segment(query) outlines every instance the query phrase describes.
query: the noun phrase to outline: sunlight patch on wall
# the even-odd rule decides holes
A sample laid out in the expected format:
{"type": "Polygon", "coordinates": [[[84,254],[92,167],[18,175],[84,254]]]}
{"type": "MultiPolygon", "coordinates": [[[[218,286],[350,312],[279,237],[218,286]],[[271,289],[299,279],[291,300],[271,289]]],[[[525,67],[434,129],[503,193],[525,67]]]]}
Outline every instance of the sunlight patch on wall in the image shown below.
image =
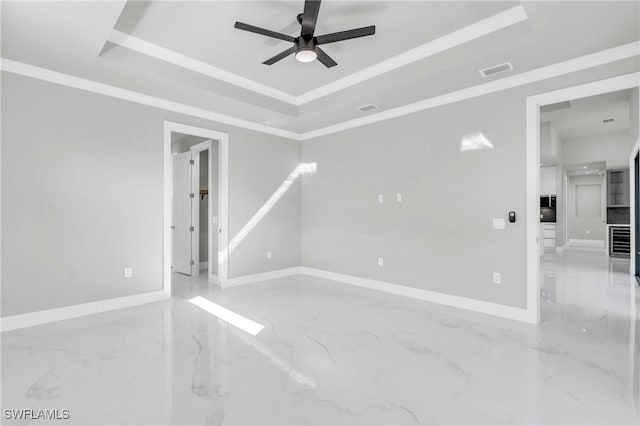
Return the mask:
{"type": "Polygon", "coordinates": [[[460,146],[460,152],[468,151],[486,149],[494,149],[493,145],[486,137],[482,132],[478,132],[470,134],[463,135],[460,146]]]}
{"type": "Polygon", "coordinates": [[[229,247],[218,252],[218,263],[222,264],[227,260],[229,256],[275,205],[289,189],[299,176],[305,174],[315,174],[317,171],[317,163],[301,163],[295,168],[262,206],[258,210],[253,216],[242,228],[234,238],[229,243],[229,247]]]}

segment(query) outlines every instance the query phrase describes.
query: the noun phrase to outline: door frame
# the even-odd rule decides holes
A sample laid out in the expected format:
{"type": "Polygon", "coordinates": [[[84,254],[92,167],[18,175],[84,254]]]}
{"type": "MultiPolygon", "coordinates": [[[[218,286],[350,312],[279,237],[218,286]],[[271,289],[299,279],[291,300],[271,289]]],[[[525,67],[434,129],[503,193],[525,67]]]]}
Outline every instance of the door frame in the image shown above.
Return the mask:
{"type": "MultiPolygon", "coordinates": [[[[227,133],[165,120],[163,124],[163,245],[163,290],[170,298],[172,285],[171,280],[171,258],[172,242],[171,235],[172,213],[171,195],[172,185],[171,134],[176,132],[205,138],[218,141],[218,254],[217,258],[218,266],[218,285],[222,287],[228,279],[228,256],[224,255],[228,246],[228,199],[229,177],[229,138],[227,133]]],[[[213,259],[213,254],[210,250],[209,259],[213,259]]],[[[211,207],[208,213],[211,217],[211,207]]]]}
{"type": "MultiPolygon", "coordinates": [[[[627,74],[557,90],[530,96],[526,100],[526,207],[526,230],[527,288],[526,321],[535,324],[540,323],[540,314],[539,275],[540,261],[538,253],[539,235],[539,192],[540,134],[539,123],[541,106],[622,90],[638,87],[640,79],[640,72],[627,74]]],[[[636,231],[633,222],[631,232],[636,231]]],[[[631,249],[635,250],[633,241],[631,249]]]]}
{"type": "MultiPolygon", "coordinates": [[[[212,267],[214,259],[212,250],[213,232],[213,226],[212,228],[214,214],[212,207],[212,199],[209,195],[207,198],[207,215],[208,233],[207,237],[208,255],[207,261],[208,263],[208,271],[207,282],[214,284],[219,284],[217,274],[212,274],[212,267]]],[[[209,139],[205,141],[194,145],[189,148],[191,152],[200,155],[200,152],[207,151],[208,162],[207,179],[207,188],[212,188],[213,184],[212,176],[213,162],[213,140],[209,139]]],[[[199,235],[195,244],[192,240],[192,253],[198,267],[195,275],[199,275],[199,261],[200,255],[199,232],[200,218],[199,209],[196,209],[194,216],[194,226],[195,230],[194,234],[199,235]]],[[[220,233],[216,232],[219,241],[220,233]]],[[[219,215],[218,210],[215,211],[216,215],[219,215]]],[[[200,193],[196,193],[197,198],[200,193]]],[[[199,181],[199,172],[198,179],[199,181]]]]}
{"type": "Polygon", "coordinates": [[[636,270],[636,255],[638,248],[636,245],[636,240],[637,224],[636,222],[637,214],[636,210],[640,208],[640,200],[636,199],[636,182],[638,179],[636,172],[635,161],[636,157],[640,155],[640,137],[638,137],[630,154],[629,163],[630,201],[630,237],[631,242],[630,247],[631,252],[630,255],[630,273],[633,277],[637,277],[636,270]]]}

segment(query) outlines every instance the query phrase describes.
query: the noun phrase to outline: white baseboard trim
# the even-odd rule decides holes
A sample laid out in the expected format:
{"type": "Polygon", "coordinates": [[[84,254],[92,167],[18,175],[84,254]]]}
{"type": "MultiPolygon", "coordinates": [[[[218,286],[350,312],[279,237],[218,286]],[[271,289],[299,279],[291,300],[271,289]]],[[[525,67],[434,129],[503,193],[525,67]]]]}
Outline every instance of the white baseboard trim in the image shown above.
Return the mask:
{"type": "Polygon", "coordinates": [[[282,269],[255,274],[242,276],[228,279],[222,286],[222,288],[227,288],[262,281],[293,275],[300,274],[300,267],[293,267],[289,268],[282,269]]]}
{"type": "Polygon", "coordinates": [[[567,246],[571,247],[583,247],[596,248],[600,248],[605,249],[605,241],[603,240],[578,239],[569,239],[567,246]]]}
{"type": "Polygon", "coordinates": [[[163,290],[128,296],[109,299],[93,302],[34,312],[0,318],[0,330],[2,332],[69,319],[94,314],[106,312],[169,299],[170,295],[163,290]]]}
{"type": "Polygon", "coordinates": [[[496,316],[534,324],[537,323],[534,314],[523,308],[519,308],[457,296],[421,289],[343,274],[325,271],[307,267],[300,267],[300,273],[303,274],[336,281],[361,287],[413,298],[425,301],[454,307],[472,311],[496,316]]]}

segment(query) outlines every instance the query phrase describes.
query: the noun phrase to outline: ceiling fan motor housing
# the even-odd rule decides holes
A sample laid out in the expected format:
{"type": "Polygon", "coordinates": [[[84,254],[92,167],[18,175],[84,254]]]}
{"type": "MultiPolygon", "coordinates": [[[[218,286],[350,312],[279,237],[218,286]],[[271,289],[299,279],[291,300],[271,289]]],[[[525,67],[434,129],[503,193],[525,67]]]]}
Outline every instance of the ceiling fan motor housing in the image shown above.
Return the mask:
{"type": "Polygon", "coordinates": [[[300,36],[295,39],[294,43],[296,47],[296,52],[305,51],[305,50],[310,51],[316,52],[316,45],[314,37],[310,37],[300,36]]]}

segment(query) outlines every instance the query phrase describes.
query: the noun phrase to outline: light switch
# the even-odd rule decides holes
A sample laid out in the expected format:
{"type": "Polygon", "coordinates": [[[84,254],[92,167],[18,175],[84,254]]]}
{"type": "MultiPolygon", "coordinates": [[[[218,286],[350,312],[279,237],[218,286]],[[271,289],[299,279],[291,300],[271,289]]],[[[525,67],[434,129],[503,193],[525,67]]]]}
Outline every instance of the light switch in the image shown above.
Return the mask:
{"type": "Polygon", "coordinates": [[[384,195],[382,194],[378,194],[378,203],[383,203],[384,201],[384,195]]]}
{"type": "Polygon", "coordinates": [[[505,229],[505,219],[503,218],[493,218],[493,229],[505,229]]]}
{"type": "Polygon", "coordinates": [[[379,259],[378,257],[378,266],[384,266],[384,259],[380,257],[379,259]]]}
{"type": "Polygon", "coordinates": [[[272,258],[272,254],[271,250],[268,250],[267,253],[267,259],[271,259],[272,258]]]}
{"type": "Polygon", "coordinates": [[[397,194],[396,198],[398,203],[402,202],[402,195],[401,193],[397,193],[397,194]]]}

